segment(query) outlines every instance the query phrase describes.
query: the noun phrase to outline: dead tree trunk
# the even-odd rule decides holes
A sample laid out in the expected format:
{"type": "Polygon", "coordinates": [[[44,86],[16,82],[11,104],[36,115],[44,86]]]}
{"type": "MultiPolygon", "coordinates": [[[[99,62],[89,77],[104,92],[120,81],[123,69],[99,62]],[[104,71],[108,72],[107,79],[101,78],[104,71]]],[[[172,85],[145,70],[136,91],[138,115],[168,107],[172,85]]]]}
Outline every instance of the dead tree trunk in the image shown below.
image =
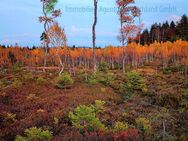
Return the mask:
{"type": "Polygon", "coordinates": [[[163,122],[163,141],[167,140],[166,139],[166,128],[164,120],[163,122]]]}
{"type": "Polygon", "coordinates": [[[59,60],[60,66],[61,64],[61,69],[59,73],[59,76],[63,73],[64,69],[64,65],[61,59],[60,55],[57,54],[59,60]]]}
{"type": "Polygon", "coordinates": [[[94,0],[94,21],[92,29],[93,37],[92,35],[93,43],[93,62],[94,72],[95,74],[97,70],[96,57],[96,32],[97,18],[97,12],[98,6],[97,8],[98,0],[94,0]]]}

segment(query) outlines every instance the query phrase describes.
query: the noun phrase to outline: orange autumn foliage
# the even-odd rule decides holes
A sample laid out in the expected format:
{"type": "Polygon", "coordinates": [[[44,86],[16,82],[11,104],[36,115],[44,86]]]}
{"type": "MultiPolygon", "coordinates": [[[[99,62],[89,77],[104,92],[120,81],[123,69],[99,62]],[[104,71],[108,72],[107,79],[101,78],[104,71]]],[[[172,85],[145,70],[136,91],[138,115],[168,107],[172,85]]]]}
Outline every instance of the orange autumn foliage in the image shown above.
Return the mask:
{"type": "MultiPolygon", "coordinates": [[[[110,64],[122,64],[122,58],[125,57],[125,63],[135,66],[143,65],[145,63],[160,62],[160,64],[166,67],[171,63],[178,63],[184,65],[188,65],[188,42],[179,40],[173,43],[169,42],[161,43],[156,42],[150,45],[143,46],[133,43],[125,47],[119,47],[109,46],[105,48],[97,49],[96,52],[96,56],[97,62],[104,61],[110,64]]],[[[31,49],[18,47],[14,47],[4,48],[0,47],[0,67],[9,67],[17,63],[21,63],[24,66],[42,66],[44,57],[44,53],[42,48],[31,49]]],[[[74,63],[75,67],[82,65],[87,62],[88,66],[92,67],[92,53],[93,53],[91,48],[74,48],[76,49],[59,48],[58,53],[62,59],[63,63],[65,63],[67,67],[69,65],[66,63],[74,63]],[[65,55],[67,55],[67,59],[63,59],[65,55]],[[73,61],[66,61],[71,60],[73,61]]],[[[58,66],[58,61],[56,56],[55,58],[56,52],[56,48],[51,48],[49,52],[48,66],[58,66]]]]}

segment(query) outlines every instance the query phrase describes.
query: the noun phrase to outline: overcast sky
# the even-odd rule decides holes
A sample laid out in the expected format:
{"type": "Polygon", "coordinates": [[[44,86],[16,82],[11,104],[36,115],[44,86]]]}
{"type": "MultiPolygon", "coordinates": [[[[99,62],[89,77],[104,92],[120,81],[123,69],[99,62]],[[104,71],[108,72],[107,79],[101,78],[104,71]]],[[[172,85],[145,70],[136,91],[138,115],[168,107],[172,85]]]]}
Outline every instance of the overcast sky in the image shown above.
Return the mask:
{"type": "MultiPolygon", "coordinates": [[[[41,45],[40,40],[40,36],[43,31],[43,25],[38,22],[38,16],[42,15],[41,6],[40,0],[1,0],[0,5],[0,15],[1,19],[0,24],[0,44],[13,45],[17,43],[22,46],[30,46],[34,45],[39,46],[41,45]]],[[[68,45],[85,46],[92,46],[91,29],[93,21],[93,0],[59,0],[57,7],[57,9],[61,9],[63,13],[61,17],[57,19],[60,24],[65,30],[67,35],[68,41],[68,45]]],[[[167,20],[169,21],[173,20],[178,21],[183,14],[188,14],[188,0],[136,0],[136,4],[142,11],[142,15],[141,19],[145,26],[146,27],[150,27],[150,25],[156,22],[162,22],[167,20]]],[[[116,5],[115,0],[99,0],[99,8],[97,30],[97,46],[114,45],[120,45],[117,39],[120,24],[116,10],[116,5]]]]}

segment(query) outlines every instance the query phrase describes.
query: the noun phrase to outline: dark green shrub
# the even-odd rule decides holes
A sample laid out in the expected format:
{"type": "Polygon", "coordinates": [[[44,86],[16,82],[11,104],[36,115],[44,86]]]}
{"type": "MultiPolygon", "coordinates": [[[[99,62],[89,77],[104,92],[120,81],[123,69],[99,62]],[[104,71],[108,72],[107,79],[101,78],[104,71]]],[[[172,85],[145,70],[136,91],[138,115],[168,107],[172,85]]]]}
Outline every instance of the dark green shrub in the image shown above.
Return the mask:
{"type": "Polygon", "coordinates": [[[109,66],[108,63],[104,62],[100,62],[98,68],[99,71],[103,72],[107,72],[109,70],[109,66]]]}
{"type": "Polygon", "coordinates": [[[139,91],[145,94],[146,92],[147,94],[148,89],[146,83],[146,79],[141,76],[137,71],[133,71],[126,73],[124,77],[124,82],[120,83],[118,87],[116,86],[117,91],[122,94],[124,99],[126,100],[131,98],[135,92],[139,91]]]}
{"type": "Polygon", "coordinates": [[[51,141],[52,139],[52,132],[51,132],[47,130],[43,130],[40,128],[33,127],[29,129],[26,129],[25,132],[25,137],[19,136],[19,135],[17,136],[15,141],[51,141]]]}
{"type": "Polygon", "coordinates": [[[168,74],[172,73],[171,69],[170,68],[166,68],[164,69],[163,70],[163,74],[169,75],[168,74]]]}
{"type": "Polygon", "coordinates": [[[140,91],[145,92],[147,91],[146,80],[145,78],[140,75],[137,71],[133,71],[126,73],[125,78],[127,82],[126,84],[128,89],[131,91],[136,90],[142,90],[140,91]]]}
{"type": "Polygon", "coordinates": [[[115,63],[114,68],[116,70],[120,70],[121,69],[121,65],[117,63],[115,63]]]}
{"type": "Polygon", "coordinates": [[[103,84],[104,85],[109,86],[115,79],[115,75],[112,73],[101,74],[103,73],[99,74],[99,77],[97,78],[99,82],[103,84]]]}
{"type": "Polygon", "coordinates": [[[100,83],[104,85],[109,86],[115,79],[115,75],[112,73],[104,73],[98,72],[95,74],[91,74],[93,75],[89,76],[88,83],[91,84],[95,84],[100,83]]]}
{"type": "Polygon", "coordinates": [[[165,71],[167,71],[167,74],[173,72],[180,72],[184,71],[186,66],[185,65],[177,64],[178,65],[174,65],[167,68],[166,69],[165,71]],[[169,71],[169,72],[168,73],[168,71],[169,71]]]}
{"type": "Polygon", "coordinates": [[[56,78],[56,86],[61,89],[68,88],[72,86],[74,82],[70,74],[66,73],[65,73],[60,76],[56,78]]]}
{"type": "Polygon", "coordinates": [[[91,106],[81,105],[77,107],[74,111],[74,113],[72,112],[69,113],[69,117],[74,127],[75,127],[81,130],[82,131],[84,129],[88,129],[86,130],[90,131],[105,130],[105,126],[104,126],[96,115],[96,107],[92,105],[91,106]]]}
{"type": "Polygon", "coordinates": [[[125,82],[121,84],[120,84],[119,88],[119,92],[123,94],[125,98],[125,99],[129,99],[133,95],[135,91],[140,91],[144,93],[146,93],[148,90],[146,84],[146,79],[141,76],[137,71],[132,71],[125,74],[125,82]]]}

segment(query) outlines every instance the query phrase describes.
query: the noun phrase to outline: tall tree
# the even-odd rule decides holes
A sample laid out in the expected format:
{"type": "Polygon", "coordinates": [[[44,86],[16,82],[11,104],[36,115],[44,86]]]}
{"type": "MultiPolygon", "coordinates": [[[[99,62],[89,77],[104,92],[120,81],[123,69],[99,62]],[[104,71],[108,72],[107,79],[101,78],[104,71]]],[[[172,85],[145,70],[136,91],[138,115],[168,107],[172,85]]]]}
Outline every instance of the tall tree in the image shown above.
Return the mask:
{"type": "Polygon", "coordinates": [[[161,41],[165,42],[165,40],[166,42],[168,38],[168,34],[170,30],[170,27],[168,21],[166,21],[166,22],[162,24],[161,29],[160,33],[161,31],[160,36],[161,34],[161,41]]]}
{"type": "MultiPolygon", "coordinates": [[[[124,47],[126,42],[125,42],[126,40],[128,44],[129,37],[131,37],[132,39],[133,31],[135,31],[135,27],[137,26],[133,25],[134,21],[135,16],[136,17],[139,17],[141,12],[139,8],[135,6],[130,5],[135,3],[135,1],[133,0],[118,0],[116,1],[118,8],[118,14],[120,18],[120,37],[119,37],[121,44],[122,42],[123,51],[124,50],[124,47]]],[[[122,64],[123,72],[125,72],[125,63],[126,55],[125,51],[124,51],[123,52],[122,59],[122,64]]],[[[134,33],[135,35],[135,32],[134,33]]]]}
{"type": "Polygon", "coordinates": [[[178,37],[184,40],[187,40],[188,42],[188,17],[185,15],[183,15],[177,26],[177,33],[178,37]]]}
{"type": "Polygon", "coordinates": [[[98,3],[98,0],[94,0],[94,21],[92,29],[92,34],[93,32],[92,36],[93,42],[93,59],[94,73],[96,73],[97,69],[96,54],[96,32],[97,18],[98,3]]]}
{"type": "Polygon", "coordinates": [[[60,10],[56,10],[54,9],[56,4],[57,4],[58,0],[39,0],[42,2],[42,6],[43,16],[41,16],[39,17],[39,21],[44,24],[44,31],[41,36],[41,41],[43,41],[44,45],[44,52],[45,50],[44,61],[43,72],[45,72],[45,68],[47,64],[47,56],[49,48],[49,40],[48,42],[47,38],[48,40],[47,33],[49,27],[49,23],[50,25],[54,20],[56,18],[61,15],[61,11],[60,10]]]}
{"type": "Polygon", "coordinates": [[[47,30],[47,35],[49,42],[51,45],[51,46],[55,48],[56,54],[58,58],[60,66],[61,66],[61,71],[60,69],[59,75],[61,75],[64,69],[64,63],[62,61],[61,57],[59,53],[59,51],[61,48],[65,48],[67,47],[66,44],[66,36],[64,31],[65,30],[61,28],[58,23],[55,23],[51,26],[50,27],[48,31],[47,30]]]}
{"type": "Polygon", "coordinates": [[[141,37],[141,43],[142,45],[149,44],[151,42],[149,40],[150,38],[148,29],[145,29],[142,34],[141,37]]]}
{"type": "Polygon", "coordinates": [[[125,42],[128,37],[125,37],[124,31],[124,27],[127,26],[131,26],[129,25],[134,23],[134,19],[135,17],[139,17],[141,12],[139,8],[135,6],[130,5],[135,3],[135,1],[133,0],[118,0],[116,1],[118,8],[118,14],[120,18],[120,37],[119,37],[121,44],[122,42],[122,47],[123,45],[124,47],[126,42],[125,42]]]}
{"type": "MultiPolygon", "coordinates": [[[[175,24],[175,22],[173,21],[170,22],[170,25],[166,20],[166,22],[162,24],[160,23],[156,23],[151,26],[149,34],[150,35],[149,40],[149,44],[154,43],[156,41],[160,42],[163,41],[163,42],[170,41],[175,41],[180,39],[188,41],[188,17],[185,15],[183,15],[180,21],[175,24]]],[[[145,35],[144,31],[141,35],[141,42],[143,45],[143,38],[145,35]]]]}

